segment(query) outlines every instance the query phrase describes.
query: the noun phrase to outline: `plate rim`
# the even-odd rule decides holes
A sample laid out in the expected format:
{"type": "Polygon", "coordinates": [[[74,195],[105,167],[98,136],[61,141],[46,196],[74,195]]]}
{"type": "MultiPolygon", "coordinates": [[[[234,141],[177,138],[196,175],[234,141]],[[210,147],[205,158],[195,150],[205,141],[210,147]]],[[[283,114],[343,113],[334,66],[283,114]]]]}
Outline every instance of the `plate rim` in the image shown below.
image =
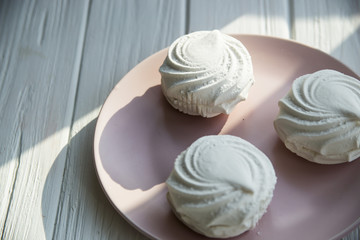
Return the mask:
{"type": "MultiPolygon", "coordinates": [[[[93,163],[95,166],[95,170],[97,178],[104,193],[106,197],[110,203],[120,215],[123,219],[138,231],[142,234],[151,239],[157,239],[153,235],[142,228],[128,218],[114,203],[111,197],[106,190],[104,184],[100,175],[99,174],[99,164],[101,164],[101,159],[98,159],[97,155],[98,153],[98,148],[96,140],[101,136],[102,131],[99,130],[99,117],[103,114],[104,108],[108,101],[110,97],[116,90],[119,83],[134,71],[138,68],[137,67],[155,56],[163,53],[168,50],[169,46],[157,51],[142,60],[130,69],[114,86],[107,96],[104,102],[101,107],[98,115],[96,119],[96,123],[94,132],[93,143],[93,163]]],[[[264,35],[258,34],[226,34],[235,38],[240,41],[239,38],[244,37],[255,38],[259,38],[272,40],[281,41],[297,45],[314,51],[318,54],[322,54],[327,57],[331,59],[348,71],[353,75],[353,77],[360,81],[360,76],[356,73],[348,66],[333,56],[319,49],[297,41],[293,39],[289,39],[275,36],[264,35]]],[[[356,227],[360,227],[360,215],[354,222],[344,229],[329,239],[337,239],[345,236],[355,229],[356,227]]]]}

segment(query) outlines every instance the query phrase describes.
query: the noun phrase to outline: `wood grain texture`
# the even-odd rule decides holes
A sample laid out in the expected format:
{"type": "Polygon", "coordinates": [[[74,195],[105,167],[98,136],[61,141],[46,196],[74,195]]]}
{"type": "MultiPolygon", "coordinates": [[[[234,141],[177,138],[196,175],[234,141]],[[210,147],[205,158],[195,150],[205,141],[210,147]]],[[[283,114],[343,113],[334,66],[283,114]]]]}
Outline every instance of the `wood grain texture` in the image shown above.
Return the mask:
{"type": "Polygon", "coordinates": [[[42,199],[42,194],[45,181],[52,167],[59,170],[53,175],[53,179],[61,179],[63,174],[65,159],[65,155],[59,156],[59,160],[55,163],[55,159],[67,143],[70,135],[70,125],[74,107],[78,70],[80,66],[78,44],[82,45],[83,40],[84,16],[87,10],[86,1],[57,2],[53,1],[1,1],[0,12],[0,53],[1,57],[0,72],[0,107],[1,137],[0,177],[1,181],[0,190],[2,194],[0,201],[0,216],[1,238],[6,239],[42,239],[52,235],[60,192],[58,181],[49,182],[47,197],[42,199]],[[44,205],[47,211],[41,211],[44,205]]]}
{"type": "Polygon", "coordinates": [[[341,61],[352,69],[356,73],[360,76],[360,2],[356,0],[335,1],[337,0],[325,1],[327,0],[315,1],[308,0],[306,1],[293,1],[293,27],[292,31],[294,35],[293,38],[298,41],[319,49],[331,55],[341,61]]]}
{"type": "Polygon", "coordinates": [[[185,34],[185,1],[93,1],[90,8],[80,77],[73,122],[71,128],[71,139],[68,149],[64,149],[67,153],[67,158],[54,236],[55,239],[145,239],[145,237],[128,224],[116,211],[106,198],[98,182],[93,164],[93,152],[92,148],[95,123],[100,107],[114,86],[128,71],[145,58],[157,51],[166,47],[179,36],[185,34]]]}
{"type": "Polygon", "coordinates": [[[224,1],[218,0],[214,1],[199,0],[195,1],[191,1],[189,8],[189,24],[188,28],[190,32],[200,30],[204,30],[219,29],[228,34],[258,34],[274,36],[285,38],[290,38],[290,28],[289,23],[290,15],[288,1],[286,0],[282,0],[276,1],[276,4],[270,1],[263,0],[249,1],[244,0],[238,1],[239,0],[224,1]]]}

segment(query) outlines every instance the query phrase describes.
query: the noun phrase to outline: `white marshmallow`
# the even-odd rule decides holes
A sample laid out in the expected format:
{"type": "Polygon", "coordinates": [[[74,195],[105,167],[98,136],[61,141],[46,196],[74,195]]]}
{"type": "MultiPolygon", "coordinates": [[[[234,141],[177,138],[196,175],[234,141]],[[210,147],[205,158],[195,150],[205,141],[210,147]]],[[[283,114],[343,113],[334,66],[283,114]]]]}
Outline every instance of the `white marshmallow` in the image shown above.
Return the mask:
{"type": "Polygon", "coordinates": [[[269,159],[258,149],[248,142],[238,137],[227,135],[219,135],[217,136],[207,136],[199,139],[177,157],[174,168],[166,183],[168,187],[168,199],[177,217],[195,231],[209,237],[225,238],[235,236],[253,228],[265,212],[272,198],[276,180],[275,172],[269,159]]]}
{"type": "Polygon", "coordinates": [[[254,82],[253,69],[250,55],[241,42],[234,38],[222,33],[217,30],[212,31],[201,31],[192,33],[181,37],[174,41],[169,48],[167,57],[160,69],[162,90],[165,96],[171,105],[182,112],[192,115],[200,115],[206,117],[212,117],[222,113],[229,114],[237,103],[246,99],[250,88],[254,82]]]}
{"type": "Polygon", "coordinates": [[[325,164],[333,164],[353,161],[360,156],[360,81],[356,79],[333,70],[322,70],[311,74],[305,75],[298,78],[293,82],[291,91],[284,98],[279,101],[280,112],[274,122],[274,126],[281,140],[285,143],[286,147],[300,156],[310,161],[325,164]]]}

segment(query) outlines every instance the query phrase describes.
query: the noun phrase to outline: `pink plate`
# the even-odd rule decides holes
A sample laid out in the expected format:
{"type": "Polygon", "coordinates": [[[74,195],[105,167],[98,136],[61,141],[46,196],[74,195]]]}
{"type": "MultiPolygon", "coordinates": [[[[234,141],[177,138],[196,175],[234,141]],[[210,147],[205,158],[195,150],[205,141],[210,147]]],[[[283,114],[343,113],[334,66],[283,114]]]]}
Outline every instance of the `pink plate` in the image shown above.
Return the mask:
{"type": "Polygon", "coordinates": [[[167,190],[164,182],[172,170],[175,157],[195,140],[204,135],[227,134],[238,136],[254,144],[272,160],[278,179],[273,198],[267,212],[254,229],[233,239],[324,239],[339,238],[360,224],[360,160],[348,163],[329,166],[312,163],[300,158],[286,149],[273,128],[273,122],[278,112],[277,101],[288,92],[292,82],[296,77],[322,69],[333,69],[358,78],[349,68],[325,53],[292,41],[262,36],[235,35],[246,46],[252,57],[256,83],[251,89],[247,100],[238,104],[230,116],[222,115],[210,119],[185,115],[172,108],[166,101],[161,92],[159,68],[165,58],[167,50],[162,50],[143,61],[127,74],[116,86],[108,97],[102,109],[97,122],[94,143],[95,164],[98,176],[104,191],[114,206],[124,218],[140,231],[151,238],[164,239],[207,239],[184,226],[172,213],[166,199],[167,190]]]}

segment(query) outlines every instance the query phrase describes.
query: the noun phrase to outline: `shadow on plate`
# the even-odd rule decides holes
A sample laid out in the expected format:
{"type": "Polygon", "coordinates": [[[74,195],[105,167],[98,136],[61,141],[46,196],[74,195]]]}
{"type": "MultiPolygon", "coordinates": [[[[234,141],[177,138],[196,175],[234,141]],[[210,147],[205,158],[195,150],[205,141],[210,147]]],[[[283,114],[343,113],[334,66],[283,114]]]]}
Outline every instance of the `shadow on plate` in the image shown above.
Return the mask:
{"type": "Polygon", "coordinates": [[[226,122],[227,116],[223,114],[213,118],[205,118],[197,116],[191,116],[180,112],[171,107],[162,94],[160,84],[148,89],[142,96],[136,97],[128,104],[116,112],[107,123],[100,138],[99,151],[102,163],[105,169],[112,179],[128,190],[132,190],[136,189],[147,190],[156,185],[165,181],[169,175],[173,167],[174,160],[179,153],[187,148],[190,144],[201,136],[218,134],[226,122]]]}

